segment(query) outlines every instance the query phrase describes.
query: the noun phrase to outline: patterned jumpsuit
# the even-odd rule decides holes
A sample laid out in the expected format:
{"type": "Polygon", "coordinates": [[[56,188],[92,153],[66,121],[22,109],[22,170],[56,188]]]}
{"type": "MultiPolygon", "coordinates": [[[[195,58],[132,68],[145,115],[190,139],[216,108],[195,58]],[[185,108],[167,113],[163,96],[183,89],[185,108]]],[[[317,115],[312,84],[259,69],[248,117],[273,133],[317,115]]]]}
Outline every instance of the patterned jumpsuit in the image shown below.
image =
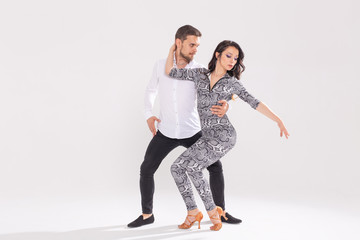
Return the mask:
{"type": "Polygon", "coordinates": [[[197,207],[193,194],[191,184],[188,177],[189,176],[197,190],[208,212],[216,207],[214,203],[209,185],[203,174],[202,170],[217,161],[222,157],[231,149],[234,147],[236,140],[236,131],[225,114],[222,118],[212,113],[210,109],[212,105],[218,105],[218,100],[224,100],[230,101],[234,93],[249,104],[252,108],[256,109],[260,101],[251,96],[238,80],[227,73],[210,89],[209,71],[205,68],[185,69],[172,68],[169,76],[181,80],[189,80],[194,82],[197,93],[197,106],[201,124],[202,133],[202,137],[177,158],[175,162],[171,165],[171,172],[188,210],[196,209],[197,207]]]}

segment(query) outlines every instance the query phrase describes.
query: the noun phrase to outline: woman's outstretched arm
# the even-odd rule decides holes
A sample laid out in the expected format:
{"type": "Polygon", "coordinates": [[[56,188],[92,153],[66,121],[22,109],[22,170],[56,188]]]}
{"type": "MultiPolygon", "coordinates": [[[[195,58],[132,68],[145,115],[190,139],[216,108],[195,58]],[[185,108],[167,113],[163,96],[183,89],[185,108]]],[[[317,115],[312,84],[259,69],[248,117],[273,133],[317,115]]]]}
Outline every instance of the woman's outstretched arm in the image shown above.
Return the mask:
{"type": "Polygon", "coordinates": [[[277,123],[280,129],[280,136],[282,137],[284,134],[287,139],[289,135],[289,134],[283,123],[279,117],[274,113],[263,103],[254,97],[249,93],[247,91],[243,85],[242,86],[241,82],[236,80],[233,86],[234,94],[238,95],[240,99],[241,99],[248,103],[253,109],[255,109],[277,123]]]}
{"type": "Polygon", "coordinates": [[[281,119],[267,107],[264,103],[260,102],[256,108],[257,112],[258,111],[269,118],[277,123],[280,129],[280,136],[282,137],[283,135],[288,139],[289,134],[283,123],[281,119]]]}

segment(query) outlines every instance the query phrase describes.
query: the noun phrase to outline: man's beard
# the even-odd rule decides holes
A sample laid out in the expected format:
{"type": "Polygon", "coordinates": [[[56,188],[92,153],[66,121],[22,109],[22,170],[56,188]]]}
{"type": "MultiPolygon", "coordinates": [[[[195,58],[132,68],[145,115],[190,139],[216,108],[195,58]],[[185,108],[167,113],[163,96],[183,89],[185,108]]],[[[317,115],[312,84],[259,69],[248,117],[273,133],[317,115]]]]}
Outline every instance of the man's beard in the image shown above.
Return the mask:
{"type": "Polygon", "coordinates": [[[195,55],[190,56],[186,56],[183,54],[181,50],[180,51],[180,56],[183,58],[188,62],[189,62],[193,60],[193,56],[195,55]]]}

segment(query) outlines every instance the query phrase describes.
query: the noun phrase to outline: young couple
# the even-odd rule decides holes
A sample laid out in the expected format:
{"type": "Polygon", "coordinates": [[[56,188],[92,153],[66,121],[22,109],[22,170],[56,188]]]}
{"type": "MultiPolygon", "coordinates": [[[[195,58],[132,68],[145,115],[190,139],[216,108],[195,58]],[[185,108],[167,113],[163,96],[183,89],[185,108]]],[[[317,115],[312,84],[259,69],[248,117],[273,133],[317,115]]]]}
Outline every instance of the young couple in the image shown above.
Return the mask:
{"type": "Polygon", "coordinates": [[[193,60],[198,48],[201,35],[200,31],[188,24],[179,28],[175,36],[175,43],[170,49],[167,59],[158,61],[155,65],[152,77],[147,87],[145,97],[145,115],[149,128],[153,135],[146,152],[145,157],[140,169],[140,183],[142,214],[127,227],[138,227],[155,222],[152,210],[154,187],[154,174],[162,161],[170,151],[179,146],[183,146],[188,149],[171,165],[171,172],[188,211],[185,222],[177,227],[184,229],[188,229],[197,221],[199,225],[203,217],[195,202],[190,181],[192,181],[204,204],[209,217],[214,225],[209,229],[217,231],[221,229],[222,222],[233,223],[241,223],[240,219],[235,218],[225,211],[224,190],[224,179],[222,167],[220,160],[228,151],[234,147],[236,140],[236,133],[226,114],[228,107],[228,102],[236,95],[258,111],[277,123],[280,130],[280,136],[288,138],[289,134],[280,118],[273,113],[267,106],[248,93],[239,80],[241,74],[245,69],[243,62],[244,55],[239,45],[232,41],[222,41],[216,48],[207,69],[193,60]],[[153,116],[152,111],[155,99],[158,94],[160,98],[160,113],[159,118],[153,116]],[[207,168],[210,174],[210,185],[203,175],[203,168],[207,168]],[[155,122],[157,122],[158,131],[156,130],[155,122]]]}

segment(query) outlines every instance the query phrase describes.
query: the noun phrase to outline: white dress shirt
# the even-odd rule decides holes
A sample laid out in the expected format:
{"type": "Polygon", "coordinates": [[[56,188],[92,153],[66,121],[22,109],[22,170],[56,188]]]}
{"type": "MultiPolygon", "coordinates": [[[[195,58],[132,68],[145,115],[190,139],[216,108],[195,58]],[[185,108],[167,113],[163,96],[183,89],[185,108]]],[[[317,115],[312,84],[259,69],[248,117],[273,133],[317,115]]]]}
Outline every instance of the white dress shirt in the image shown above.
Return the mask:
{"type": "MultiPolygon", "coordinates": [[[[153,110],[154,103],[157,95],[159,96],[160,108],[159,118],[161,121],[157,126],[161,133],[170,138],[182,139],[191,137],[201,130],[200,122],[197,107],[196,91],[194,82],[185,80],[178,80],[171,78],[165,74],[165,67],[166,59],[158,60],[154,67],[152,76],[145,91],[145,101],[144,114],[146,119],[147,119],[154,115],[153,110]]],[[[203,67],[202,65],[195,62],[196,61],[192,61],[184,68],[199,68],[203,67]]]]}

